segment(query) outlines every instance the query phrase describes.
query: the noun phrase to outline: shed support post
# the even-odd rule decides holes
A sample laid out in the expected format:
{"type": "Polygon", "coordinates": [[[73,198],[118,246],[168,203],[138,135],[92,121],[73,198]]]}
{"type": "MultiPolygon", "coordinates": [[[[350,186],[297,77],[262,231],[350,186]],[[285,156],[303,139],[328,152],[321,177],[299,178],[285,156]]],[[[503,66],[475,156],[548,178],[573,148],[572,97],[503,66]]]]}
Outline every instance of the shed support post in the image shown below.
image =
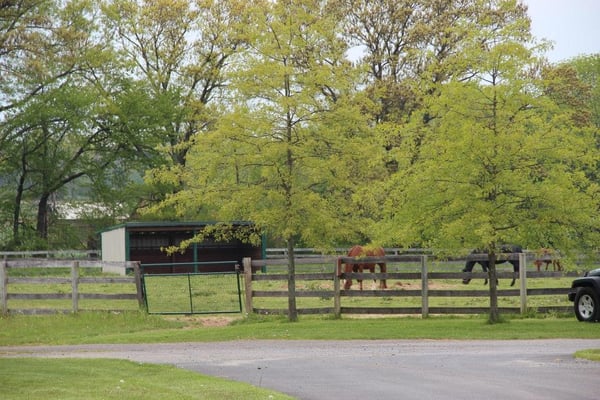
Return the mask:
{"type": "Polygon", "coordinates": [[[244,282],[245,294],[245,304],[246,314],[249,315],[253,313],[252,292],[252,267],[251,258],[245,256],[243,259],[244,282]]]}

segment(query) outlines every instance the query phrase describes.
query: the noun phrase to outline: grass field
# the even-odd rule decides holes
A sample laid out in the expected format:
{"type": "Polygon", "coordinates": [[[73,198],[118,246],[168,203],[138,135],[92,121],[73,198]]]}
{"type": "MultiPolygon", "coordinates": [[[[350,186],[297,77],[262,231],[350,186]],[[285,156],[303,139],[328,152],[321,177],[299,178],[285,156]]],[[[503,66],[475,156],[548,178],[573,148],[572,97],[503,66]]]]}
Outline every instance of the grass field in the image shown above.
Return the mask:
{"type": "MultiPolygon", "coordinates": [[[[533,312],[526,317],[506,315],[503,323],[489,325],[487,315],[473,316],[434,316],[425,319],[405,316],[380,318],[343,316],[340,320],[327,316],[301,316],[298,322],[290,323],[285,316],[247,316],[243,313],[192,316],[180,315],[159,316],[137,310],[137,303],[131,301],[131,310],[123,312],[102,312],[86,311],[74,314],[26,316],[16,315],[0,317],[0,383],[2,399],[20,400],[33,398],[56,399],[176,399],[287,399],[284,395],[243,384],[212,378],[166,366],[149,365],[116,360],[24,359],[2,358],[2,346],[110,343],[151,343],[274,339],[279,340],[301,340],[446,339],[471,340],[476,339],[529,340],[559,338],[600,338],[600,324],[579,323],[573,315],[540,315],[533,312]]],[[[477,280],[466,286],[455,280],[439,280],[432,285],[455,290],[483,290],[483,283],[477,280]]],[[[528,287],[562,287],[570,284],[571,279],[530,279],[528,287]]],[[[58,290],[70,291],[69,285],[57,288],[40,285],[10,287],[12,292],[22,292],[58,290]]],[[[333,301],[328,298],[299,298],[299,307],[327,306],[333,301]]],[[[476,301],[484,306],[488,304],[487,298],[443,298],[446,304],[468,305],[476,301]]],[[[361,306],[398,301],[384,296],[378,299],[343,299],[361,306]]],[[[317,290],[327,288],[330,282],[298,282],[299,290],[317,290]]],[[[285,290],[286,283],[256,282],[260,290],[285,290]]],[[[286,298],[264,299],[266,307],[286,308],[286,298]]],[[[70,274],[67,270],[18,272],[35,276],[41,273],[53,276],[70,274]]],[[[389,281],[388,286],[412,288],[421,282],[389,281]]],[[[578,356],[594,359],[600,359],[600,349],[579,352],[578,356]]],[[[125,290],[109,285],[102,287],[93,285],[87,290],[104,292],[125,290]]],[[[421,298],[402,298],[402,307],[413,301],[418,305],[421,298]]],[[[36,306],[36,300],[23,300],[24,306],[36,306]]],[[[168,287],[158,287],[153,289],[169,293],[168,287]]],[[[543,301],[555,304],[555,295],[543,301]]],[[[391,272],[401,268],[410,268],[414,266],[392,267],[391,272]]],[[[94,275],[100,272],[86,270],[85,274],[94,275]]],[[[508,287],[508,282],[500,281],[501,288],[508,287]]],[[[200,302],[205,293],[196,292],[200,302]]],[[[440,265],[439,268],[453,268],[457,266],[440,265]]],[[[210,291],[219,299],[219,292],[210,291]]],[[[519,298],[500,300],[512,302],[519,298]]],[[[326,270],[331,266],[317,266],[326,270]]],[[[278,273],[274,267],[269,273],[278,273]]]]}

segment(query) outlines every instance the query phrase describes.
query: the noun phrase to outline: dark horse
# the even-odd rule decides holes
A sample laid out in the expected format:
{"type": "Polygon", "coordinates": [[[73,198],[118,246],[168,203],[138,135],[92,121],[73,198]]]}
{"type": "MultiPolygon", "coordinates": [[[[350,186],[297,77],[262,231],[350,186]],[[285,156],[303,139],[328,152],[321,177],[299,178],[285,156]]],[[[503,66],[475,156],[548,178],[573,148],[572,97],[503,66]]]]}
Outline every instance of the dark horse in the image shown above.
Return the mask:
{"type": "MultiPolygon", "coordinates": [[[[380,247],[363,247],[359,245],[354,245],[349,251],[347,255],[349,257],[353,257],[358,259],[362,257],[384,257],[385,253],[384,249],[380,247]]],[[[367,262],[363,263],[345,263],[345,273],[357,272],[362,273],[364,269],[368,269],[373,274],[375,270],[375,265],[379,265],[380,271],[382,273],[386,273],[386,262],[370,263],[367,262]]],[[[352,279],[346,279],[344,286],[345,291],[351,288],[352,283],[352,279]]],[[[387,288],[387,284],[385,279],[380,280],[380,288],[383,289],[387,288]]],[[[363,290],[362,280],[358,280],[360,289],[363,290]]]]}
{"type": "MultiPolygon", "coordinates": [[[[489,268],[489,261],[481,261],[471,260],[467,256],[467,261],[464,268],[461,272],[472,272],[474,267],[477,263],[481,265],[484,272],[488,272],[489,268]]],[[[513,279],[510,286],[514,286],[516,278],[519,272],[519,260],[496,259],[495,264],[498,264],[507,262],[513,265],[514,272],[513,275],[513,279]]],[[[501,245],[501,253],[522,253],[523,251],[521,246],[513,245],[501,245]]],[[[486,254],[489,252],[476,249],[471,252],[471,254],[486,254]]],[[[472,280],[466,277],[463,281],[463,284],[468,284],[472,280]]],[[[487,278],[486,278],[484,284],[487,284],[487,278]]]]}

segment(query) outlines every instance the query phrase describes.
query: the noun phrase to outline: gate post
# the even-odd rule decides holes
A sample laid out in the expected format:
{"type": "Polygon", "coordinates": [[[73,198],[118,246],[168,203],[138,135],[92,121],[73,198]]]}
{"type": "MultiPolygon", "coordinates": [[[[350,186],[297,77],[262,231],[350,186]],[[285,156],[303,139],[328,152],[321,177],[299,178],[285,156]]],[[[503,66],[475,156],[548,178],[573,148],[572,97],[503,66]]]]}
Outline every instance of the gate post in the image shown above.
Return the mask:
{"type": "Polygon", "coordinates": [[[245,256],[243,259],[244,282],[245,294],[245,305],[246,313],[249,315],[253,313],[252,292],[252,271],[251,258],[245,256]]]}
{"type": "Polygon", "coordinates": [[[427,318],[429,314],[428,293],[428,278],[427,259],[427,255],[421,255],[421,281],[422,303],[422,318],[427,318]]]}
{"type": "Polygon", "coordinates": [[[138,261],[134,261],[133,264],[134,276],[136,288],[136,294],[138,305],[140,309],[145,308],[147,309],[145,298],[145,295],[143,291],[142,278],[140,262],[138,261]]]}
{"type": "Polygon", "coordinates": [[[518,253],[519,261],[519,268],[520,290],[520,310],[521,314],[525,314],[527,311],[527,290],[526,271],[527,267],[526,262],[526,253],[518,253]]]}

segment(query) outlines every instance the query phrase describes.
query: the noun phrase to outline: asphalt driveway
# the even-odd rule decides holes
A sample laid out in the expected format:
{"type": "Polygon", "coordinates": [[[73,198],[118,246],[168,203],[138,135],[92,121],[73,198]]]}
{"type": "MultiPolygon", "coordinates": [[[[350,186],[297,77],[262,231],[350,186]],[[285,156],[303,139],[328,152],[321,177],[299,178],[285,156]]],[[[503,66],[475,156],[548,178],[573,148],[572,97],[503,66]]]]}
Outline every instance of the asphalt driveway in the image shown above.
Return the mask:
{"type": "Polygon", "coordinates": [[[41,357],[111,358],[153,363],[168,364],[210,375],[227,378],[277,390],[302,399],[334,400],[367,399],[381,400],[394,399],[440,399],[533,400],[537,399],[594,400],[600,398],[600,363],[572,358],[576,350],[600,347],[600,340],[557,340],[513,341],[398,340],[354,341],[245,341],[206,343],[53,346],[49,347],[0,347],[0,357],[36,356],[41,357]]]}

